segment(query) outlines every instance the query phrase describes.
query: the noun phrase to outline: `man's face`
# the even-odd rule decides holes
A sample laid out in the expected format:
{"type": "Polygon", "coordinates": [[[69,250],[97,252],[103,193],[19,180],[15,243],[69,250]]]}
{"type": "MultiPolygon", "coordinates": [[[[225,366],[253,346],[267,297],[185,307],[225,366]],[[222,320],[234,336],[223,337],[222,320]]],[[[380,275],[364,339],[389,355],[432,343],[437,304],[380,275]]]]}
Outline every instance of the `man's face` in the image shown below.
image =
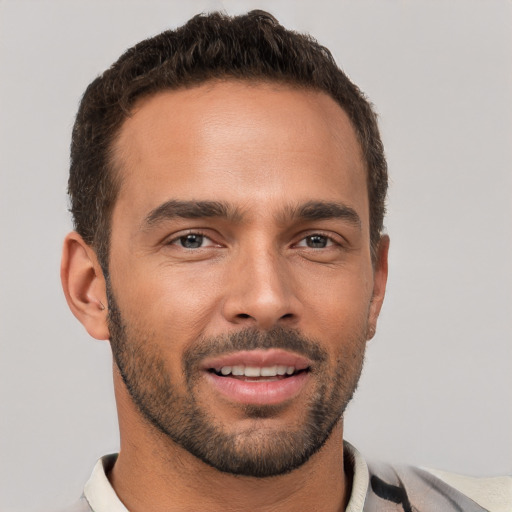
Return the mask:
{"type": "Polygon", "coordinates": [[[111,342],[115,359],[134,403],[149,424],[207,463],[222,471],[255,476],[268,476],[287,472],[304,463],[327,439],[351,397],[360,375],[367,336],[377,318],[381,298],[373,300],[375,275],[371,263],[366,174],[355,133],[342,109],[325,94],[270,84],[249,85],[243,82],[209,83],[192,89],[160,93],[142,101],[123,126],[115,150],[122,181],[112,220],[109,296],[111,342]]]}

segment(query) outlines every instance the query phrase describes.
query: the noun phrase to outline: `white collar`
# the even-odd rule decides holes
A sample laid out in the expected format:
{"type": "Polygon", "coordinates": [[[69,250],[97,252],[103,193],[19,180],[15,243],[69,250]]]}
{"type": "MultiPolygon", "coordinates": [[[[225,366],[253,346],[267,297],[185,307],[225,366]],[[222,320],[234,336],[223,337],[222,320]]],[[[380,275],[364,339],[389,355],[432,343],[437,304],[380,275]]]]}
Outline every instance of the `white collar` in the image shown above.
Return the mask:
{"type": "Polygon", "coordinates": [[[353,472],[353,478],[351,495],[347,506],[344,512],[363,512],[363,509],[369,485],[369,470],[366,461],[360,452],[352,445],[346,441],[344,441],[344,458],[348,457],[352,466],[353,472]]]}
{"type": "Polygon", "coordinates": [[[89,479],[84,487],[84,495],[88,502],[91,508],[95,512],[128,512],[128,510],[122,503],[110,483],[106,475],[113,466],[117,458],[118,454],[111,454],[103,457],[98,460],[89,479]]]}

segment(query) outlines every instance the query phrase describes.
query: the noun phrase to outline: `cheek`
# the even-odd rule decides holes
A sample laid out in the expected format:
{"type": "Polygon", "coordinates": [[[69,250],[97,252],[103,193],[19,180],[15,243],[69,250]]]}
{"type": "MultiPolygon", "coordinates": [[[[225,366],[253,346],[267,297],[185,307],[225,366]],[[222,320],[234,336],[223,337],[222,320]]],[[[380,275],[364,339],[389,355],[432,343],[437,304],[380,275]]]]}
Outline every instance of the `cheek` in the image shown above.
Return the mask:
{"type": "Polygon", "coordinates": [[[301,286],[301,301],[304,307],[305,320],[315,329],[319,329],[328,336],[339,336],[361,328],[367,322],[372,293],[372,280],[368,277],[367,272],[361,271],[357,272],[335,272],[320,279],[318,278],[313,281],[314,285],[301,286]]]}
{"type": "Polygon", "coordinates": [[[141,326],[145,326],[149,331],[165,337],[171,337],[178,342],[197,337],[204,329],[219,303],[219,287],[212,278],[212,273],[205,273],[199,269],[193,272],[188,269],[174,269],[162,268],[152,272],[148,271],[132,275],[131,279],[121,287],[119,295],[119,304],[122,310],[141,326]]]}

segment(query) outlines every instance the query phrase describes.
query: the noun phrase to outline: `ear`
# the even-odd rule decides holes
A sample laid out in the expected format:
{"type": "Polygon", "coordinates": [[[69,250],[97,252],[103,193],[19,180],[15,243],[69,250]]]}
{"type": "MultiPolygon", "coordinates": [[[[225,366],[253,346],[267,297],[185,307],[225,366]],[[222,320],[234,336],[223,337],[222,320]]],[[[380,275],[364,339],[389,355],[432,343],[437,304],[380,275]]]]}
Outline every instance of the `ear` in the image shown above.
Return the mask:
{"type": "Polygon", "coordinates": [[[385,294],[388,274],[388,256],[390,241],[389,236],[383,235],[379,243],[374,268],[374,282],[372,298],[369,311],[367,339],[372,339],[376,331],[377,322],[383,302],[385,294]]]}
{"type": "Polygon", "coordinates": [[[93,338],[101,340],[110,339],[107,320],[108,315],[105,279],[94,250],[88,245],[78,233],[72,231],[66,237],[64,242],[61,265],[61,280],[67,303],[75,317],[81,322],[87,331],[93,338]]]}

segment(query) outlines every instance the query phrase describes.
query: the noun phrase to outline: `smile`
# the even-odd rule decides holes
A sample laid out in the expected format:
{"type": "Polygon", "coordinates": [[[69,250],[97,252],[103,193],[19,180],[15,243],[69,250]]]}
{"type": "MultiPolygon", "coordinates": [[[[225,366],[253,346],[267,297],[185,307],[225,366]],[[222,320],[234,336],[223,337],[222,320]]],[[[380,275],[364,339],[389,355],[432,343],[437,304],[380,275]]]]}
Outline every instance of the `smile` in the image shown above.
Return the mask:
{"type": "Polygon", "coordinates": [[[302,390],[309,378],[311,362],[302,356],[284,351],[271,349],[263,351],[258,350],[234,353],[207,361],[203,366],[208,383],[219,393],[231,401],[243,404],[278,404],[293,398],[302,390]]]}
{"type": "Polygon", "coordinates": [[[261,380],[272,381],[291,376],[303,371],[307,371],[307,369],[303,370],[299,370],[293,366],[276,365],[272,366],[259,367],[253,366],[236,365],[234,366],[226,366],[210,369],[210,371],[220,376],[224,376],[239,377],[243,380],[248,380],[253,379],[256,381],[263,381],[261,380]]]}

